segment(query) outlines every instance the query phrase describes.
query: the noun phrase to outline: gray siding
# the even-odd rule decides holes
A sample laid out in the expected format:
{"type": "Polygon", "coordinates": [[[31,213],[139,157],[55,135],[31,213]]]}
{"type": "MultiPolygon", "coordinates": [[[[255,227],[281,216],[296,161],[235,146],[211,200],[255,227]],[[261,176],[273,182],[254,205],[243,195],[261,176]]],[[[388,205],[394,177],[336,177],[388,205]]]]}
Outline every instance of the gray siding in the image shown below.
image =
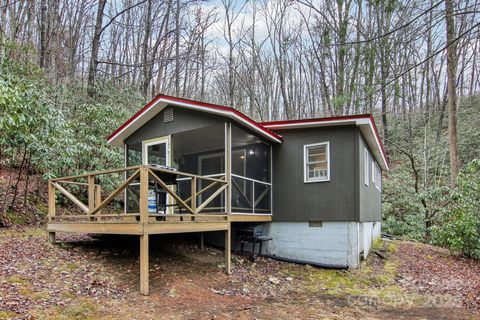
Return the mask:
{"type": "Polygon", "coordinates": [[[173,115],[174,119],[172,122],[164,123],[164,111],[169,107],[167,107],[126,139],[125,144],[132,144],[140,142],[144,140],[160,137],[186,131],[220,124],[225,122],[225,118],[220,116],[214,115],[208,113],[190,110],[186,110],[178,107],[174,107],[173,115]]]}
{"type": "Polygon", "coordinates": [[[273,145],[273,221],[291,222],[318,221],[356,221],[356,165],[355,143],[358,130],[355,126],[284,130],[278,132],[283,138],[282,145],[273,145]],[[307,144],[317,143],[330,141],[330,182],[304,183],[304,162],[303,147],[307,144]]]}
{"type": "Polygon", "coordinates": [[[372,155],[372,152],[365,142],[361,133],[357,130],[357,142],[358,148],[357,148],[358,174],[358,199],[359,221],[364,222],[372,222],[381,221],[382,214],[381,197],[381,191],[378,190],[372,180],[372,162],[376,162],[372,155]],[[367,149],[369,154],[368,165],[369,185],[365,185],[364,154],[364,150],[367,149]]]}

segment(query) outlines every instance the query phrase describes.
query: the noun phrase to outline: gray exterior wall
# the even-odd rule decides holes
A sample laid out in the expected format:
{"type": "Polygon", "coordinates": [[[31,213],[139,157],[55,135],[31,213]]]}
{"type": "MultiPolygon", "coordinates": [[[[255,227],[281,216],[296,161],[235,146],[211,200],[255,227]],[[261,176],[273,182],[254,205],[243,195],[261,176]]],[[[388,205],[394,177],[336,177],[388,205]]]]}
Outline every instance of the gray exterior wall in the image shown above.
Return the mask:
{"type": "Polygon", "coordinates": [[[371,170],[373,158],[372,153],[365,142],[359,129],[355,126],[340,126],[334,127],[287,130],[276,131],[283,137],[283,144],[273,146],[273,222],[329,221],[349,221],[372,222],[381,221],[381,192],[375,186],[371,178],[371,170]],[[310,183],[304,183],[304,160],[303,149],[304,145],[323,142],[330,142],[330,181],[310,183]],[[364,185],[364,151],[366,147],[369,153],[369,186],[364,185]]]}
{"type": "Polygon", "coordinates": [[[372,180],[372,163],[377,161],[373,157],[370,149],[366,143],[360,131],[357,131],[357,145],[356,149],[358,150],[357,154],[358,164],[358,183],[357,181],[358,191],[357,199],[359,214],[359,221],[364,222],[370,222],[381,221],[382,217],[382,209],[381,200],[382,196],[381,191],[378,190],[372,180]],[[369,186],[365,185],[364,154],[364,150],[367,149],[369,154],[368,163],[369,186]]]}
{"type": "Polygon", "coordinates": [[[128,144],[140,143],[144,140],[156,138],[181,132],[221,124],[226,122],[225,118],[207,113],[174,107],[173,115],[174,119],[172,122],[164,123],[164,113],[168,106],[126,139],[125,143],[128,144]]]}
{"type": "Polygon", "coordinates": [[[273,150],[273,221],[292,222],[319,221],[356,221],[356,175],[357,171],[355,149],[355,145],[358,129],[354,126],[333,127],[296,129],[277,131],[283,138],[282,144],[274,145],[273,150]],[[330,142],[330,181],[310,183],[304,183],[304,145],[308,144],[326,142],[330,142]]]}

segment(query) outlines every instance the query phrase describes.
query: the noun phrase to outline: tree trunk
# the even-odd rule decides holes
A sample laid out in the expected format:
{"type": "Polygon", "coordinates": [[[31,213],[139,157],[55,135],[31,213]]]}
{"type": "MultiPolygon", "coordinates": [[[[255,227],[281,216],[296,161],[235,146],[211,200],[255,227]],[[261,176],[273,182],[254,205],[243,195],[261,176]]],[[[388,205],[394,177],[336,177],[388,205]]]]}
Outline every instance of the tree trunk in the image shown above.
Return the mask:
{"type": "Polygon", "coordinates": [[[177,96],[179,96],[180,90],[180,56],[179,58],[180,52],[180,0],[177,0],[176,4],[175,31],[175,88],[174,88],[176,97],[177,96]]]}
{"type": "Polygon", "coordinates": [[[145,24],[145,30],[142,48],[143,54],[142,60],[143,64],[142,77],[142,88],[141,86],[142,93],[145,99],[147,99],[148,87],[150,82],[149,71],[151,67],[149,63],[148,64],[149,56],[148,52],[149,46],[149,41],[151,34],[151,23],[152,1],[150,0],[147,1],[147,6],[145,18],[146,19],[145,24]]]}
{"type": "Polygon", "coordinates": [[[14,190],[14,194],[13,194],[11,203],[9,207],[10,210],[13,210],[16,199],[18,193],[18,189],[21,178],[25,164],[27,157],[27,147],[25,144],[24,148],[24,152],[22,156],[22,159],[18,173],[17,180],[15,184],[14,190]]]}
{"type": "Polygon", "coordinates": [[[92,43],[91,57],[90,62],[89,68],[87,88],[87,92],[90,97],[93,97],[95,93],[95,77],[97,68],[98,60],[98,55],[102,28],[103,18],[103,14],[106,2],[106,0],[99,0],[95,28],[92,43]]]}
{"type": "Polygon", "coordinates": [[[446,35],[448,47],[447,48],[447,81],[448,93],[447,102],[449,119],[448,126],[449,145],[450,157],[450,183],[452,188],[455,188],[458,172],[458,154],[457,131],[456,87],[456,45],[453,41],[455,37],[455,30],[453,12],[453,5],[452,0],[445,0],[446,35]]]}
{"type": "Polygon", "coordinates": [[[24,198],[23,207],[25,208],[27,204],[28,200],[29,187],[29,183],[31,164],[31,156],[30,156],[27,161],[26,167],[25,168],[26,178],[24,192],[24,198]]]}
{"type": "Polygon", "coordinates": [[[47,41],[46,37],[47,31],[47,0],[41,0],[40,9],[40,30],[39,51],[38,63],[41,68],[45,67],[46,51],[46,45],[47,41]]]}

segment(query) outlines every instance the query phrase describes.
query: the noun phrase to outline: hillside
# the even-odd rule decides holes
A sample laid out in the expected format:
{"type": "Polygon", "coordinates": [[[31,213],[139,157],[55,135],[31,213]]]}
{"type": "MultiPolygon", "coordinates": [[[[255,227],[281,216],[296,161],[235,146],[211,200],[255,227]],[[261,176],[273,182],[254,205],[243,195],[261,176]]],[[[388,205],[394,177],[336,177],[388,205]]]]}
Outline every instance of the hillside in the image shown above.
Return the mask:
{"type": "Polygon", "coordinates": [[[0,230],[0,244],[3,249],[0,253],[0,319],[99,319],[156,319],[160,316],[169,319],[253,319],[289,319],[293,318],[310,319],[356,319],[360,318],[379,319],[391,318],[446,319],[475,319],[480,311],[480,263],[472,260],[453,258],[445,250],[418,243],[399,241],[375,244],[378,250],[384,250],[386,261],[372,253],[359,270],[348,271],[319,269],[261,258],[254,262],[245,257],[235,256],[232,276],[227,276],[222,270],[223,252],[210,247],[200,250],[187,238],[153,238],[151,246],[151,296],[141,296],[136,288],[138,279],[138,246],[134,238],[107,238],[95,240],[83,235],[59,237],[62,242],[52,246],[45,241],[45,232],[36,228],[15,228],[0,230]]]}

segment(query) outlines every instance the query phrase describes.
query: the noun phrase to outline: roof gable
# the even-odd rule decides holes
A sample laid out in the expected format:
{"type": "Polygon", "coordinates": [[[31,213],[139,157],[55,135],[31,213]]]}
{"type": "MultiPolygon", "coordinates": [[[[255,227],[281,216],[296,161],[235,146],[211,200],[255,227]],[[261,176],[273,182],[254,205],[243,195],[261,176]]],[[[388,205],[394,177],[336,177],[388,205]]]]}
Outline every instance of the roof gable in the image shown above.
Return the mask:
{"type": "Polygon", "coordinates": [[[176,97],[160,94],[111,134],[107,139],[108,143],[121,146],[126,138],[132,134],[167,106],[181,107],[183,108],[207,112],[227,117],[245,126],[269,140],[277,143],[281,142],[281,137],[277,134],[269,130],[240,112],[234,109],[229,107],[176,97]]]}

